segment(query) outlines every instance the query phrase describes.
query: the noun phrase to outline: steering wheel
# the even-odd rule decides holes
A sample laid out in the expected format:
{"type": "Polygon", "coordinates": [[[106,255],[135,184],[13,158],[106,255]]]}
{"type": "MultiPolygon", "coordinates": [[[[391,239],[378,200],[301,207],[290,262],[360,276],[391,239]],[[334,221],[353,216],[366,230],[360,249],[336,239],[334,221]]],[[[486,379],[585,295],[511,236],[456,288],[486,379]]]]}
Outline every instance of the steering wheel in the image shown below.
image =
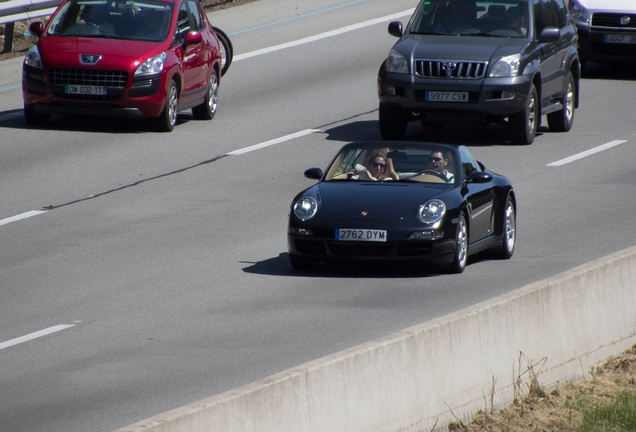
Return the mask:
{"type": "Polygon", "coordinates": [[[446,182],[448,182],[448,178],[443,174],[435,170],[431,169],[426,169],[424,170],[419,172],[413,177],[418,176],[424,174],[433,175],[438,177],[442,179],[446,182]]]}

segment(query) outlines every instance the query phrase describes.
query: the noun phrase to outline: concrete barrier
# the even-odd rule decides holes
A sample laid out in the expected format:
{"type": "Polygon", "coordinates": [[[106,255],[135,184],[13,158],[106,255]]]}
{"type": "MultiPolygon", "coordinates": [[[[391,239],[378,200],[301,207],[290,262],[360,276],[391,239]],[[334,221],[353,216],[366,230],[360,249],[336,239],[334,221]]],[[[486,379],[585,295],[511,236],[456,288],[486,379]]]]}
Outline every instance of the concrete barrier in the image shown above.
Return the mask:
{"type": "Polygon", "coordinates": [[[326,432],[378,432],[443,430],[456,417],[466,421],[479,409],[499,408],[512,402],[535,375],[541,385],[550,388],[563,381],[583,378],[599,363],[636,343],[636,248],[631,248],[458,312],[280,373],[251,384],[154,417],[122,429],[118,432],[326,432]]]}

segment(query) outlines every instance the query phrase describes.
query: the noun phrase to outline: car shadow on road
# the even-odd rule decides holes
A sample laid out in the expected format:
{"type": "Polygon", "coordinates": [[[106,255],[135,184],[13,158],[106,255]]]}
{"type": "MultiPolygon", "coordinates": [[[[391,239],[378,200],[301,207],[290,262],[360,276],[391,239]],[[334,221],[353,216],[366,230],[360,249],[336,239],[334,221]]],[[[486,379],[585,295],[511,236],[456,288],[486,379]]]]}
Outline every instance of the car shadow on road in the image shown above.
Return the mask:
{"type": "MultiPolygon", "coordinates": [[[[16,110],[0,111],[0,128],[47,131],[87,132],[96,133],[123,134],[149,133],[157,133],[149,119],[141,117],[137,118],[119,117],[81,116],[72,116],[52,114],[48,122],[42,126],[32,126],[27,124],[24,117],[22,108],[16,110]]],[[[177,127],[193,119],[191,115],[186,114],[182,115],[180,114],[177,120],[177,127]]]]}
{"type": "MultiPolygon", "coordinates": [[[[405,139],[407,141],[433,142],[458,145],[477,146],[517,146],[511,143],[506,125],[493,124],[485,126],[451,125],[445,126],[422,126],[420,122],[413,122],[409,124],[405,139]]],[[[347,142],[374,141],[382,141],[379,131],[378,120],[364,120],[362,121],[355,121],[330,128],[323,128],[328,140],[347,142]]],[[[550,130],[546,125],[539,127],[537,134],[537,138],[550,130]]]]}
{"type": "Polygon", "coordinates": [[[250,264],[242,269],[245,273],[273,276],[328,278],[373,278],[382,279],[386,278],[397,279],[425,278],[438,276],[446,274],[439,269],[421,267],[414,263],[385,261],[354,261],[321,263],[319,268],[314,271],[296,271],[290,266],[288,253],[281,253],[279,256],[255,262],[241,260],[240,264],[250,264]]]}
{"type": "Polygon", "coordinates": [[[580,78],[586,79],[603,80],[615,80],[632,81],[636,80],[636,74],[634,71],[634,67],[636,63],[624,63],[620,62],[600,63],[591,61],[587,61],[580,78]]]}

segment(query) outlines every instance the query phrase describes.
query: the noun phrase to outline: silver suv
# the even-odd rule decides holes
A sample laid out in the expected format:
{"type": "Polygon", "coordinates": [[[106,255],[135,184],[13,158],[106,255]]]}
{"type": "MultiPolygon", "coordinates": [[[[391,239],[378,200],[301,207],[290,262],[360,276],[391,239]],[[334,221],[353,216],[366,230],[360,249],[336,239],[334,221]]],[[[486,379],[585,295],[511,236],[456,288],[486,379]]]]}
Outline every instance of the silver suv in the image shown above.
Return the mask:
{"type": "Polygon", "coordinates": [[[575,108],[578,108],[580,68],[577,46],[576,28],[564,0],[421,0],[405,29],[398,20],[389,24],[388,33],[399,38],[380,69],[378,81],[380,133],[384,139],[395,140],[403,139],[409,121],[421,121],[424,126],[435,124],[483,124],[507,122],[512,142],[522,144],[533,143],[542,115],[546,115],[551,131],[569,131],[573,125],[575,108]]]}
{"type": "Polygon", "coordinates": [[[582,65],[588,60],[605,62],[609,61],[630,62],[636,62],[636,2],[632,0],[570,0],[570,6],[575,23],[578,30],[579,40],[579,53],[582,65]]]}

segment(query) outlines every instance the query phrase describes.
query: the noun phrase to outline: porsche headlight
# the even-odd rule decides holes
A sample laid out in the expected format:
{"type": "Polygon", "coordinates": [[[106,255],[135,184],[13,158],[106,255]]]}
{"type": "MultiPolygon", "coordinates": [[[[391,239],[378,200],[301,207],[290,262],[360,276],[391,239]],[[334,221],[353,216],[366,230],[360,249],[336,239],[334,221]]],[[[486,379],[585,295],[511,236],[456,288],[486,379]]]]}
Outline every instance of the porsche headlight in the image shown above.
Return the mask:
{"type": "Polygon", "coordinates": [[[387,59],[386,64],[386,68],[387,72],[391,72],[407,74],[409,73],[408,62],[405,57],[396,50],[392,49],[387,59]]]}
{"type": "Polygon", "coordinates": [[[513,77],[518,76],[519,70],[519,65],[521,58],[521,54],[512,54],[514,55],[505,56],[500,59],[494,66],[491,72],[490,77],[513,77]]]}
{"type": "Polygon", "coordinates": [[[38,49],[36,45],[33,45],[28,51],[26,55],[24,60],[24,64],[39,69],[43,69],[42,60],[38,49]]]}
{"type": "Polygon", "coordinates": [[[588,10],[577,0],[572,0],[570,6],[573,18],[577,21],[589,24],[590,19],[590,15],[588,10]]]}
{"type": "Polygon", "coordinates": [[[164,52],[160,54],[149,59],[145,61],[139,66],[135,72],[135,75],[156,74],[161,73],[163,69],[165,61],[168,53],[164,52]]]}
{"type": "Polygon", "coordinates": [[[295,216],[299,219],[303,221],[313,218],[317,212],[318,204],[316,200],[312,197],[308,196],[304,196],[299,200],[295,204],[293,209],[295,216]]]}
{"type": "Polygon", "coordinates": [[[446,210],[446,206],[444,202],[438,199],[434,199],[426,202],[420,206],[418,213],[418,217],[420,221],[426,224],[432,225],[438,222],[442,219],[445,214],[446,210]]]}

